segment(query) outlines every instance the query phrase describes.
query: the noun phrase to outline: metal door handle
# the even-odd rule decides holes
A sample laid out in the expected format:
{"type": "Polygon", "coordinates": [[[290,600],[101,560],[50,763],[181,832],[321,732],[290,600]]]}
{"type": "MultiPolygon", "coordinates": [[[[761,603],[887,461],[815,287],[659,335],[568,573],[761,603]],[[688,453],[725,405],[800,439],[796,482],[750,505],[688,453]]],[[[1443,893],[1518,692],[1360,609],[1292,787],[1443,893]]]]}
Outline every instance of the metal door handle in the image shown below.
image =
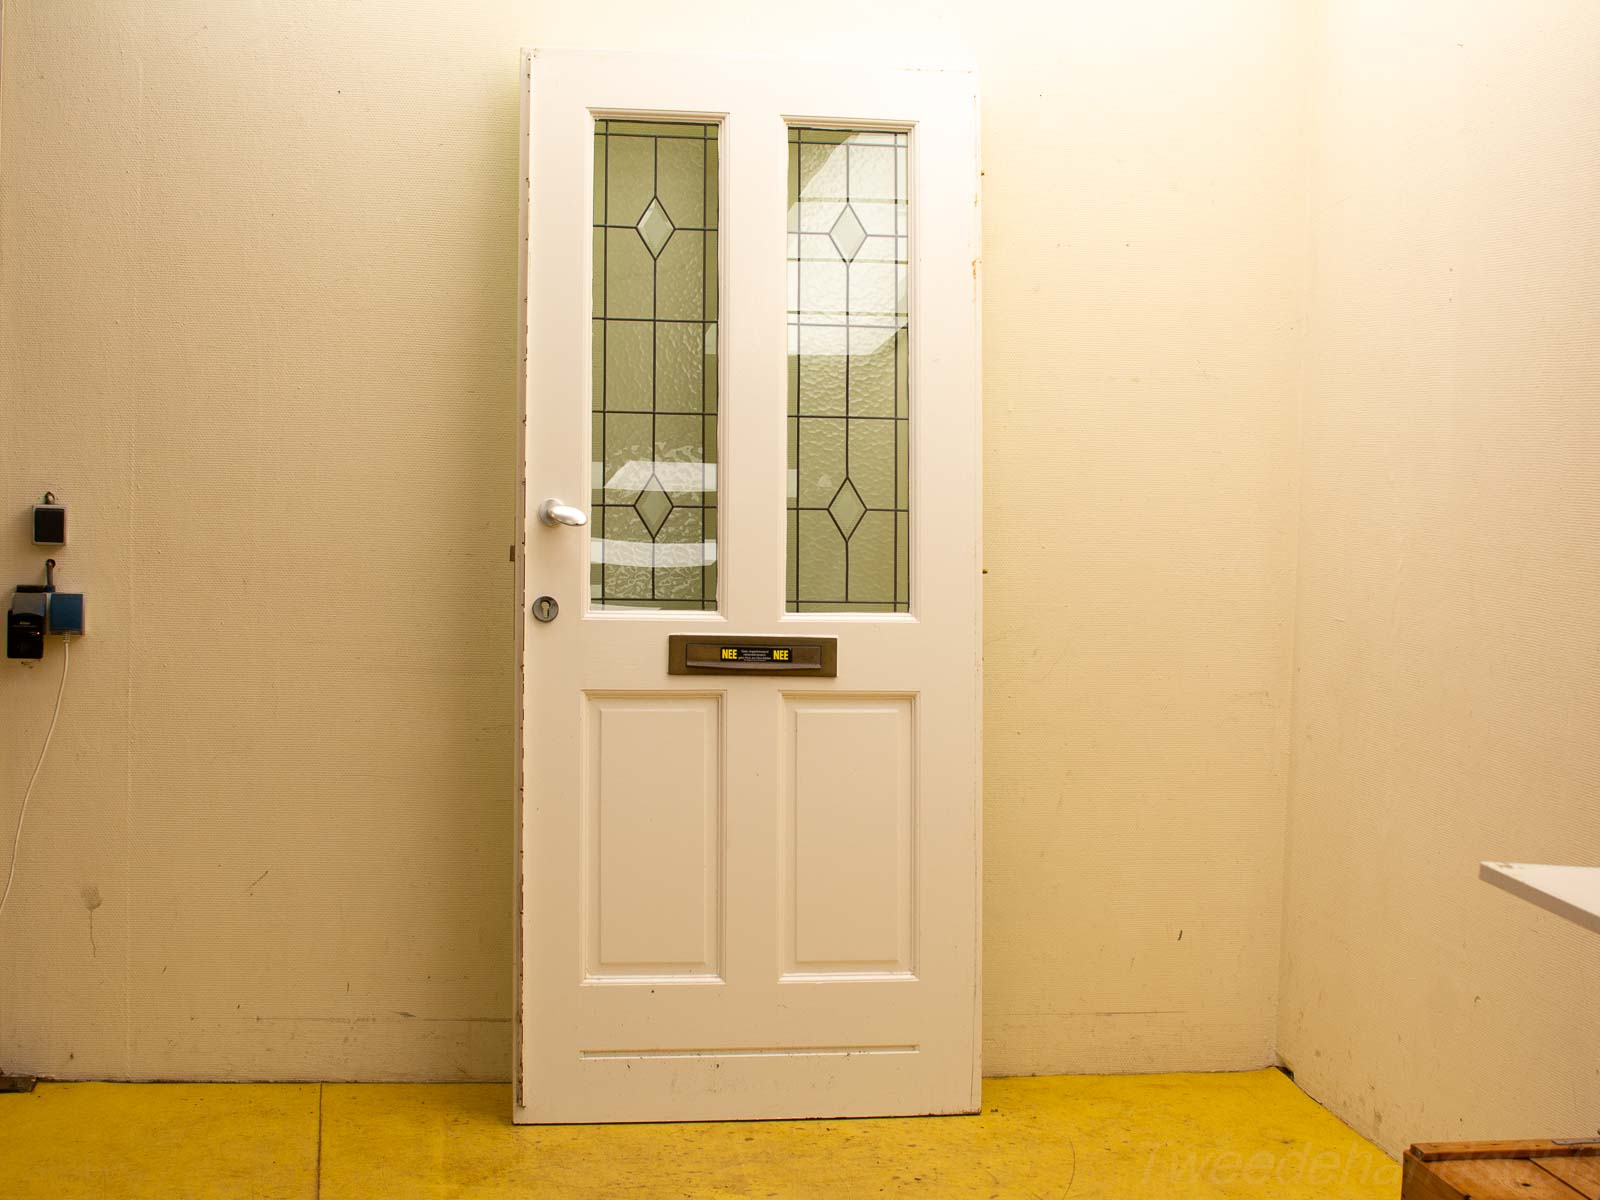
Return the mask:
{"type": "Polygon", "coordinates": [[[567,504],[555,498],[548,498],[539,506],[538,515],[542,523],[549,526],[561,525],[572,526],[585,526],[588,522],[588,515],[581,509],[567,504]]]}

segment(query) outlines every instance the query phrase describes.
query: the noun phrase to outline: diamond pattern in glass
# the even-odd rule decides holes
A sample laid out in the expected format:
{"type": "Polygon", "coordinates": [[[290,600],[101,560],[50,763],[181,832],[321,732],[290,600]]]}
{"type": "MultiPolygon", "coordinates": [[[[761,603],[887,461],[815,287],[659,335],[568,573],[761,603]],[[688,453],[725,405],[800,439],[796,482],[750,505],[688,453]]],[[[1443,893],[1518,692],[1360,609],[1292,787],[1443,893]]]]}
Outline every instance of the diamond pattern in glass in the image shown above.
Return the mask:
{"type": "Polygon", "coordinates": [[[657,536],[672,510],[673,504],[656,474],[652,474],[651,478],[635,500],[633,506],[653,538],[657,536]]]}
{"type": "Polygon", "coordinates": [[[829,235],[839,253],[846,262],[852,261],[859,251],[867,236],[866,230],[850,205],[846,205],[831,228],[829,235]]]}
{"type": "Polygon", "coordinates": [[[640,219],[636,227],[641,237],[652,256],[658,258],[675,230],[675,226],[658,199],[653,198],[640,219]]]}
{"type": "Polygon", "coordinates": [[[846,539],[850,537],[861,520],[867,509],[853,483],[847,478],[842,484],[829,506],[828,510],[846,539]]]}

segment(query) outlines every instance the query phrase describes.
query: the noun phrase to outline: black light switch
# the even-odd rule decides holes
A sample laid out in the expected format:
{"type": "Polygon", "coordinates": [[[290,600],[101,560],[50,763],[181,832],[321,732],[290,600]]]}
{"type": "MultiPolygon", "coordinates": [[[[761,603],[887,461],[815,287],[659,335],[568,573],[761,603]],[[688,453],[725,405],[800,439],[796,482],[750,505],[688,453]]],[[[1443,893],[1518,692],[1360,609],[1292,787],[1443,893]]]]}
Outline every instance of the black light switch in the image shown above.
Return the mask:
{"type": "Polygon", "coordinates": [[[66,506],[57,504],[46,503],[33,506],[33,541],[35,545],[50,546],[64,546],[66,542],[66,506]]]}

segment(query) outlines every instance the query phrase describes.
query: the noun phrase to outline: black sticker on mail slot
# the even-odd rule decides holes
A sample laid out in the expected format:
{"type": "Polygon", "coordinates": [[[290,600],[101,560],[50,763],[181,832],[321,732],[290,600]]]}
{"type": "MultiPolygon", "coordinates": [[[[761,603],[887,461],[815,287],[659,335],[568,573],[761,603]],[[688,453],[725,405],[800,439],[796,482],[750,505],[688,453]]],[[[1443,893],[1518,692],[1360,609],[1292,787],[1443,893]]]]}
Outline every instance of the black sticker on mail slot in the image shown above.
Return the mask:
{"type": "Polygon", "coordinates": [[[726,662],[773,663],[788,663],[792,661],[792,649],[787,647],[723,646],[720,651],[720,660],[726,662]]]}

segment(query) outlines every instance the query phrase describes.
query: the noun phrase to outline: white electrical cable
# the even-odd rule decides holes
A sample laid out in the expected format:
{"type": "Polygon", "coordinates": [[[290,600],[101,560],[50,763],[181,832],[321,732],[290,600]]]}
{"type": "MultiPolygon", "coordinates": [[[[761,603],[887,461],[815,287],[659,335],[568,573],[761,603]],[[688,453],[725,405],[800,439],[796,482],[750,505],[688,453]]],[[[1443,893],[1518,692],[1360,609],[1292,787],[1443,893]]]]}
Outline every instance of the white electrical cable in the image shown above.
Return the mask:
{"type": "Polygon", "coordinates": [[[14,882],[20,851],[23,828],[33,790],[45,760],[61,710],[69,662],[68,649],[71,638],[67,636],[62,638],[63,666],[53,713],[39,757],[26,789],[19,814],[12,846],[11,859],[4,891],[0,895],[0,916],[2,916],[14,882]]]}

